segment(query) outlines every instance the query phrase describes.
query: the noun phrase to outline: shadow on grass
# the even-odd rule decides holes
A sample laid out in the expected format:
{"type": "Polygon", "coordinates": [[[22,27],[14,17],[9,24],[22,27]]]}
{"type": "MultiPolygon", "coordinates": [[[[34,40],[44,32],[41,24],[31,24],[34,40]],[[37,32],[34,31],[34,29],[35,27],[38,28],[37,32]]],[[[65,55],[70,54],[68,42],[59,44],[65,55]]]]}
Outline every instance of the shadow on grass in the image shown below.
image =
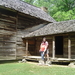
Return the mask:
{"type": "Polygon", "coordinates": [[[71,63],[69,62],[52,62],[52,64],[57,65],[65,65],[63,66],[67,65],[66,66],[69,64],[71,63]]]}
{"type": "Polygon", "coordinates": [[[17,63],[19,61],[17,60],[0,60],[0,64],[12,63],[17,63]]]}

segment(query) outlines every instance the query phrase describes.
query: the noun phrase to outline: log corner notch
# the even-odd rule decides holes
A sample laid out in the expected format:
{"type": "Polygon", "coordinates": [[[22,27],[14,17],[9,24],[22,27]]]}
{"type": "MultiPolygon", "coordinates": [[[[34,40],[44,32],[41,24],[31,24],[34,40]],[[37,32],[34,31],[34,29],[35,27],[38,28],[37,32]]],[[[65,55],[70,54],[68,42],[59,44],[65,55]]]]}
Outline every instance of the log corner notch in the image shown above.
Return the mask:
{"type": "Polygon", "coordinates": [[[26,56],[28,56],[28,40],[26,38],[26,56]]]}
{"type": "Polygon", "coordinates": [[[68,36],[68,59],[71,59],[71,38],[72,37],[68,36]]]}

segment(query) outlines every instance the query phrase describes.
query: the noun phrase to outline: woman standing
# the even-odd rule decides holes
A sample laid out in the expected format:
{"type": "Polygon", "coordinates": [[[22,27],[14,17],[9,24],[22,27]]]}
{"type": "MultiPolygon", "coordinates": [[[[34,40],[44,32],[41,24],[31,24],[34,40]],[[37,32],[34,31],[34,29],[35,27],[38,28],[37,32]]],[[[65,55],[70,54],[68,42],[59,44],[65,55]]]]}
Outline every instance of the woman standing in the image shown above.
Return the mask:
{"type": "Polygon", "coordinates": [[[47,60],[49,60],[49,53],[48,44],[49,46],[48,42],[47,42],[45,37],[44,37],[42,42],[40,46],[40,51],[39,51],[41,55],[41,58],[44,62],[44,56],[46,55],[47,56],[47,60]]]}

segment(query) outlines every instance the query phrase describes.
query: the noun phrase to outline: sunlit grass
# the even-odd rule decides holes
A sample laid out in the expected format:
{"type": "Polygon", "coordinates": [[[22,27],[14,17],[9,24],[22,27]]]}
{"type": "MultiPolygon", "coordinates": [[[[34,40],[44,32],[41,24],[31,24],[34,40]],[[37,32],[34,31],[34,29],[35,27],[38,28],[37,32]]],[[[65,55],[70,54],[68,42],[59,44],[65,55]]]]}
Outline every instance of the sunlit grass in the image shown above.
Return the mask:
{"type": "Polygon", "coordinates": [[[37,64],[23,63],[3,63],[5,64],[0,64],[0,75],[75,75],[75,68],[66,67],[52,66],[38,66],[37,64]]]}

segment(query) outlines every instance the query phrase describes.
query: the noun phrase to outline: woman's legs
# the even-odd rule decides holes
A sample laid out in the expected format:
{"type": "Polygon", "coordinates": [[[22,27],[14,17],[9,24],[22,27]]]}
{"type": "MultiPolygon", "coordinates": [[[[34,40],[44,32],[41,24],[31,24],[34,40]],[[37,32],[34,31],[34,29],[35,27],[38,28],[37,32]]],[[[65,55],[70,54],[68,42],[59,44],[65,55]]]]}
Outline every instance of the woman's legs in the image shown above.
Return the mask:
{"type": "Polygon", "coordinates": [[[41,53],[41,58],[44,62],[44,55],[42,50],[41,53]]]}
{"type": "Polygon", "coordinates": [[[46,55],[44,56],[48,59],[46,60],[49,61],[49,49],[46,50],[46,55]]]}

